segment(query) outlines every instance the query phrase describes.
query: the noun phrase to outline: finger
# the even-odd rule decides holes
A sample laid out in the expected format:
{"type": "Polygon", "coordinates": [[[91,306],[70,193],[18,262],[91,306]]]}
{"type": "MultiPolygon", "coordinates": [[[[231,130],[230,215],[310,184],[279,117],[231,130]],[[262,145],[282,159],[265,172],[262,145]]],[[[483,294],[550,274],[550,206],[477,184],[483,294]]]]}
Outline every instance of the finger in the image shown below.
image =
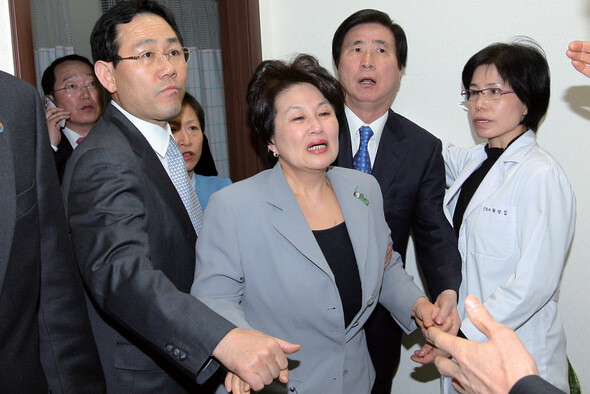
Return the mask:
{"type": "Polygon", "coordinates": [[[430,352],[434,347],[434,346],[428,343],[425,343],[421,348],[416,350],[414,353],[416,355],[420,357],[422,357],[426,354],[430,352]]]}
{"type": "Polygon", "coordinates": [[[476,297],[472,296],[468,296],[465,301],[465,305],[467,313],[470,319],[475,326],[490,340],[494,333],[494,329],[498,327],[499,323],[495,320],[484,306],[476,297]]]}
{"type": "Polygon", "coordinates": [[[474,391],[468,388],[463,387],[457,380],[453,380],[452,383],[453,386],[456,391],[461,394],[468,394],[475,393],[474,391]]]}
{"type": "Polygon", "coordinates": [[[453,326],[453,321],[451,317],[449,315],[440,327],[441,330],[447,332],[449,332],[453,326]]]}
{"type": "Polygon", "coordinates": [[[233,374],[230,372],[228,372],[224,380],[224,386],[226,390],[228,393],[231,392],[232,388],[232,378],[233,374]]]}
{"type": "Polygon", "coordinates": [[[428,340],[438,348],[457,357],[461,350],[461,341],[464,341],[465,339],[454,336],[443,331],[437,327],[432,327],[428,329],[428,340]]]}
{"type": "Polygon", "coordinates": [[[582,62],[578,61],[572,61],[572,65],[573,65],[575,69],[587,76],[590,77],[590,66],[582,62]]]}
{"type": "Polygon", "coordinates": [[[292,354],[298,351],[301,347],[300,345],[291,343],[284,340],[278,338],[274,338],[278,343],[281,347],[282,351],[286,354],[292,354]]]}
{"type": "Polygon", "coordinates": [[[582,52],[580,51],[586,52],[590,52],[590,41],[581,41],[578,40],[571,42],[568,47],[570,51],[582,52]]]}
{"type": "Polygon", "coordinates": [[[439,372],[444,376],[459,380],[460,381],[465,378],[458,364],[454,360],[444,357],[439,356],[434,359],[434,363],[439,372]]]}
{"type": "Polygon", "coordinates": [[[442,303],[437,303],[437,305],[440,309],[435,317],[435,322],[440,325],[444,323],[445,321],[450,315],[454,308],[454,307],[453,303],[449,302],[440,302],[442,303]]]}
{"type": "Polygon", "coordinates": [[[241,379],[237,376],[235,375],[233,376],[232,385],[232,392],[235,394],[246,394],[250,392],[249,386],[241,379]],[[246,386],[248,386],[247,390],[246,386]]]}
{"type": "Polygon", "coordinates": [[[279,374],[279,380],[283,383],[288,383],[289,379],[289,373],[288,369],[283,369],[285,370],[281,370],[279,374]]]}

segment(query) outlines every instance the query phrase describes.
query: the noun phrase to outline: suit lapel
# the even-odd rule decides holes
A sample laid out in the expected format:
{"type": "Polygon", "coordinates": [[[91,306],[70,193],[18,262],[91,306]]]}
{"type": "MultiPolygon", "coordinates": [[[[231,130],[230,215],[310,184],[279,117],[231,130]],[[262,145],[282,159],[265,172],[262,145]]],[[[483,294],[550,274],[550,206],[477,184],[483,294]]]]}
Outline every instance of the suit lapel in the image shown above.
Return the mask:
{"type": "Polygon", "coordinates": [[[379,182],[382,191],[386,191],[393,182],[396,177],[399,170],[407,153],[405,145],[405,140],[407,136],[400,124],[393,111],[389,109],[389,115],[381,136],[374,164],[373,164],[371,173],[379,182]]]}
{"type": "Polygon", "coordinates": [[[0,135],[0,163],[2,163],[2,169],[0,172],[0,183],[1,187],[0,198],[0,276],[0,296],[2,293],[3,283],[10,256],[16,217],[16,195],[13,160],[10,137],[10,133],[15,130],[10,129],[10,123],[5,119],[0,118],[0,122],[3,126],[4,130],[0,135]]]}
{"type": "Polygon", "coordinates": [[[296,200],[294,195],[283,174],[280,164],[277,163],[268,178],[266,187],[267,193],[267,203],[271,205],[275,208],[273,214],[273,227],[302,254],[312,263],[327,274],[334,281],[334,276],[296,200]]]}
{"type": "Polygon", "coordinates": [[[193,245],[196,243],[196,234],[184,205],[174,186],[162,164],[150,144],[135,126],[119,111],[111,105],[110,105],[105,114],[109,116],[111,122],[117,126],[129,141],[131,146],[134,151],[141,159],[143,163],[143,169],[147,176],[151,179],[154,184],[156,189],[173,211],[188,241],[193,245]]]}

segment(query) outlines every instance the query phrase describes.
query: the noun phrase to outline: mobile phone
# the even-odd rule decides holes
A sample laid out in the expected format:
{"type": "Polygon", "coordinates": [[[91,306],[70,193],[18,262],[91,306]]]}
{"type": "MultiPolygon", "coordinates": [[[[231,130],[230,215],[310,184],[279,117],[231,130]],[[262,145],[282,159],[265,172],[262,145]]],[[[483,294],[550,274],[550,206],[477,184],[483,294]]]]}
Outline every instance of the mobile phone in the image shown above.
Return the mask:
{"type": "MultiPolygon", "coordinates": [[[[56,108],[56,106],[54,102],[50,98],[46,96],[44,101],[45,109],[52,108],[56,108]]],[[[61,128],[63,128],[65,127],[66,119],[61,119],[58,123],[61,128]]]]}

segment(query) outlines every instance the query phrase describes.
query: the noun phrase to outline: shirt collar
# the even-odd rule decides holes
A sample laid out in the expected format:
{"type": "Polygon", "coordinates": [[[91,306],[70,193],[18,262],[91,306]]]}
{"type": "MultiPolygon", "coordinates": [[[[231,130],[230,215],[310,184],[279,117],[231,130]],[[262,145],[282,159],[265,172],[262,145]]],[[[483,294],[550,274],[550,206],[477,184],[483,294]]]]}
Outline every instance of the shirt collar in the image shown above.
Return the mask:
{"type": "Polygon", "coordinates": [[[63,133],[66,137],[72,148],[76,148],[78,144],[77,140],[83,136],[70,129],[66,127],[65,126],[62,130],[63,133]]]}
{"type": "Polygon", "coordinates": [[[373,132],[375,140],[378,146],[380,139],[388,117],[388,111],[386,112],[380,117],[373,122],[369,124],[364,123],[346,104],[345,106],[345,114],[348,122],[349,128],[351,135],[358,134],[361,126],[369,126],[373,132]]]}
{"type": "Polygon", "coordinates": [[[131,123],[135,126],[146,139],[152,148],[159,156],[163,158],[165,157],[169,142],[169,138],[172,134],[169,124],[167,122],[165,128],[138,118],[125,110],[117,103],[113,99],[111,102],[122,114],[128,118],[131,123]]]}

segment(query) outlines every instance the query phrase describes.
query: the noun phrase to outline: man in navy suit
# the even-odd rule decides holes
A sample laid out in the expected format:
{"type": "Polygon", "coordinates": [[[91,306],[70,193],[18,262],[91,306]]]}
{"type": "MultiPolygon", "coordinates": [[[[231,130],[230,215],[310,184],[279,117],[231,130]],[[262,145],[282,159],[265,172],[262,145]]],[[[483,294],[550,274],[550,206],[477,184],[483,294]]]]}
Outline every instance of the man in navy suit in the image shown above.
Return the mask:
{"type": "MultiPolygon", "coordinates": [[[[448,315],[452,317],[454,334],[458,330],[460,321],[457,311],[457,293],[461,280],[461,262],[454,231],[444,216],[442,205],[445,187],[445,174],[440,141],[425,130],[390,109],[401,80],[407,57],[407,44],[404,30],[383,12],[368,9],[355,12],[339,26],[333,38],[332,52],[339,79],[346,91],[345,117],[340,120],[340,149],[336,165],[368,171],[378,180],[383,194],[385,215],[393,241],[393,248],[405,259],[410,229],[414,235],[417,257],[431,295],[441,309],[436,321],[441,324],[448,315]],[[370,128],[369,135],[361,135],[365,131],[370,128]]],[[[373,393],[390,393],[392,379],[400,357],[401,331],[384,308],[378,307],[366,326],[366,334],[372,361],[377,373],[373,393]]]]}
{"type": "Polygon", "coordinates": [[[83,292],[70,241],[56,173],[49,145],[44,114],[38,92],[32,85],[0,71],[0,235],[0,391],[10,393],[103,393],[105,389],[103,374],[88,318],[83,292]]]}

